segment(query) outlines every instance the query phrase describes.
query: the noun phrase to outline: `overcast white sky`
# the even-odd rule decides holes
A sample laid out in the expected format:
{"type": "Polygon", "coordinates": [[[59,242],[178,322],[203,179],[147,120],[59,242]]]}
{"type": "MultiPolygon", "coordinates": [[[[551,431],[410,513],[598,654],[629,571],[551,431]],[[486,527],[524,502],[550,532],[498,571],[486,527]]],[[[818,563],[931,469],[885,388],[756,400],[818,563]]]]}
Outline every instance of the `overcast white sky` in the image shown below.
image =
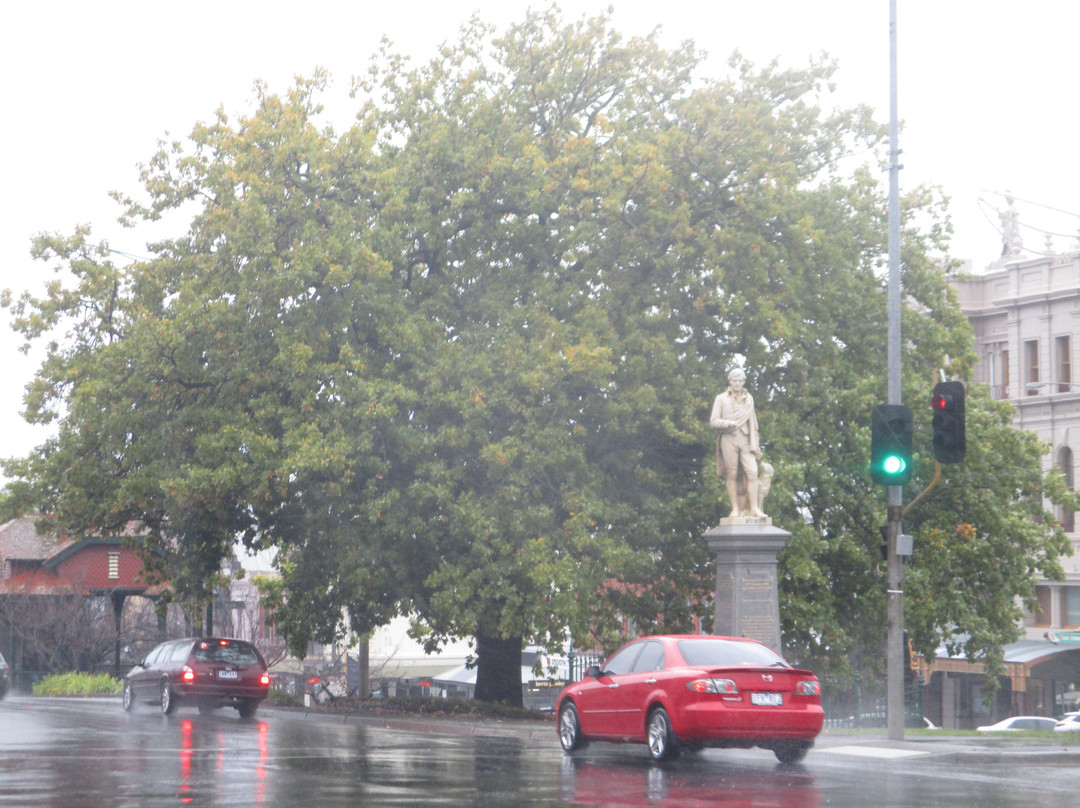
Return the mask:
{"type": "MultiPolygon", "coordinates": [[[[0,214],[0,288],[37,288],[51,271],[28,258],[31,235],[42,231],[67,232],[86,222],[115,249],[143,255],[145,237],[115,225],[116,210],[108,191],[138,192],[137,164],[148,159],[162,136],[185,137],[196,121],[210,119],[220,104],[231,114],[249,109],[255,78],[283,91],[296,76],[323,65],[335,79],[332,98],[345,99],[352,75],[362,73],[384,34],[415,60],[425,60],[439,43],[451,39],[474,11],[501,28],[548,3],[529,0],[336,0],[226,0],[62,2],[39,0],[9,4],[0,14],[0,61],[7,100],[0,141],[6,164],[0,214]]],[[[995,209],[1004,208],[1003,191],[1010,190],[1019,200],[1024,246],[1043,251],[1046,237],[1032,227],[1075,236],[1055,239],[1056,251],[1074,250],[1080,221],[1076,45],[1080,29],[1080,4],[1072,0],[898,0],[899,83],[903,189],[926,182],[941,185],[951,197],[956,233],[952,253],[982,269],[1002,252],[995,209]]],[[[844,103],[867,102],[887,121],[889,101],[889,0],[564,0],[559,4],[568,20],[613,5],[615,25],[626,35],[643,35],[660,25],[667,44],[690,38],[710,54],[707,72],[719,76],[736,48],[759,65],[778,57],[785,66],[801,66],[823,50],[839,60],[838,96],[844,103]]],[[[6,312],[0,312],[0,456],[25,455],[43,438],[19,419],[23,389],[35,365],[18,355],[6,312]]]]}

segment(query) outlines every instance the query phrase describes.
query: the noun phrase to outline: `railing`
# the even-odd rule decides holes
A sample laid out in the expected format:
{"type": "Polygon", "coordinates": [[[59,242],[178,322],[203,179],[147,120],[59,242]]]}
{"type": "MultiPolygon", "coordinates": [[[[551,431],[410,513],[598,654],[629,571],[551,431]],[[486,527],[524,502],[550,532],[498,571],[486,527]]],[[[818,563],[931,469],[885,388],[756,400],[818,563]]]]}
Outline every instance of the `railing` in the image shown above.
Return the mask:
{"type": "Polygon", "coordinates": [[[585,672],[591,665],[598,665],[603,661],[598,655],[584,654],[572,654],[569,658],[569,667],[570,681],[575,682],[584,678],[585,672]]]}

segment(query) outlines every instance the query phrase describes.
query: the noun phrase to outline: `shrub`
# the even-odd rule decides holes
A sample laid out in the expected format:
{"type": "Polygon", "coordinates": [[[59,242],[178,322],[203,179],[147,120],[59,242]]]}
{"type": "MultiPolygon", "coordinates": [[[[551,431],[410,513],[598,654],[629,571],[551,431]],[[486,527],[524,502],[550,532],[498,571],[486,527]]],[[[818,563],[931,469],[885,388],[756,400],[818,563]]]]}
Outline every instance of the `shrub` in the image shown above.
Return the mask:
{"type": "Polygon", "coordinates": [[[114,695],[119,693],[121,689],[121,683],[115,678],[106,674],[98,674],[76,673],[69,673],[48,675],[33,684],[33,694],[41,696],[67,696],[114,695]]]}
{"type": "Polygon", "coordinates": [[[302,696],[287,693],[283,690],[276,688],[271,688],[267,697],[267,702],[273,704],[284,706],[303,706],[303,700],[302,696]]]}

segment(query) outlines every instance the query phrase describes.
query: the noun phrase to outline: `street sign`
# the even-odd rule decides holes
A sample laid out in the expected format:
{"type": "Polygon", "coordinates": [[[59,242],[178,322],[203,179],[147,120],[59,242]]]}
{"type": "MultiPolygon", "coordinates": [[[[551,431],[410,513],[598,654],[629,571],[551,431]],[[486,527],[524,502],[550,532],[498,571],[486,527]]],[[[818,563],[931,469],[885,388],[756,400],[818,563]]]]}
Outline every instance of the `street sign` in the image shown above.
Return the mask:
{"type": "Polygon", "coordinates": [[[1046,640],[1056,643],[1080,643],[1080,631],[1051,631],[1045,633],[1046,640]]]}

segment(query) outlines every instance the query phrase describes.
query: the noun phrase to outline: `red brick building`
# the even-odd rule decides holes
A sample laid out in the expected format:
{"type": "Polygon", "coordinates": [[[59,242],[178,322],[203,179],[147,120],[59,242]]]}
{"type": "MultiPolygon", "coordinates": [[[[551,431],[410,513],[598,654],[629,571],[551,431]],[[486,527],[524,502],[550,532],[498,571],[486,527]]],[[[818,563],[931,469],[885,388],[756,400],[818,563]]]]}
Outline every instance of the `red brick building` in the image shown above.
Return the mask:
{"type": "Polygon", "coordinates": [[[73,537],[62,531],[56,533],[40,532],[38,526],[39,517],[26,516],[0,526],[0,594],[17,592],[42,594],[77,591],[87,594],[112,594],[120,591],[126,594],[146,594],[149,587],[142,579],[143,565],[134,548],[125,544],[130,540],[124,537],[73,537]]]}
{"type": "MultiPolygon", "coordinates": [[[[134,547],[130,546],[130,536],[88,537],[71,536],[62,530],[54,531],[41,529],[41,516],[25,516],[0,526],[0,599],[27,597],[44,599],[83,596],[107,599],[111,606],[117,639],[113,664],[119,665],[121,625],[125,600],[132,595],[152,597],[157,593],[143,579],[143,564],[134,547]]],[[[0,625],[0,643],[6,640],[4,652],[14,651],[15,634],[10,626],[0,625]]]]}

